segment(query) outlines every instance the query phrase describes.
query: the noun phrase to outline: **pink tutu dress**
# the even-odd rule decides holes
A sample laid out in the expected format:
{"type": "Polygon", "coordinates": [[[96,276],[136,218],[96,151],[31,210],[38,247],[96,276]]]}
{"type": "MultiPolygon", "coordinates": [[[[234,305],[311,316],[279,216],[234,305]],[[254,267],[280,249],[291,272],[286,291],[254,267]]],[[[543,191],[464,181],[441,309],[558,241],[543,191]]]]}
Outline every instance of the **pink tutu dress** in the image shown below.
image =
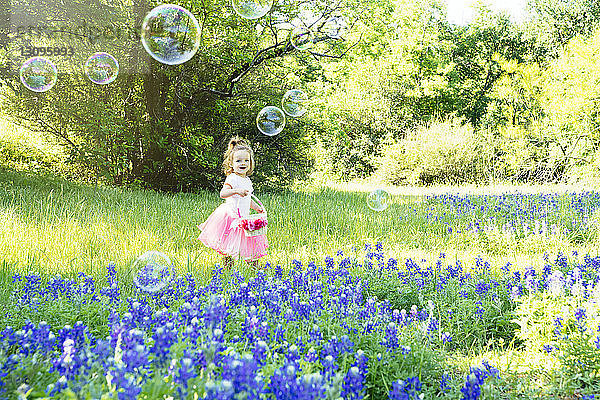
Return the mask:
{"type": "MultiPolygon", "coordinates": [[[[225,199],[225,203],[216,208],[206,221],[198,226],[202,231],[198,239],[206,245],[223,255],[239,258],[249,261],[259,259],[267,254],[268,242],[265,235],[261,235],[249,237],[245,235],[244,229],[240,226],[241,218],[249,215],[251,198],[250,194],[242,197],[236,194],[225,199]]],[[[248,177],[242,177],[232,172],[224,181],[235,189],[241,188],[249,190],[249,194],[253,192],[252,183],[248,177]]]]}

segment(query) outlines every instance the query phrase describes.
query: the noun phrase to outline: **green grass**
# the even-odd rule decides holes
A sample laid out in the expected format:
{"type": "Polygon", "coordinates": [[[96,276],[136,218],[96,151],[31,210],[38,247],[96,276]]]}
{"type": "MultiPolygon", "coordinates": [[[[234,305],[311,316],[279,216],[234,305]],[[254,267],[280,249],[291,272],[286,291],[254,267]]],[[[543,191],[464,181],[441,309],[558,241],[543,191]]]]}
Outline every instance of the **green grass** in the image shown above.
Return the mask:
{"type": "MultiPolygon", "coordinates": [[[[118,269],[128,269],[137,256],[150,249],[166,253],[180,271],[193,271],[197,276],[206,277],[221,257],[196,239],[200,231],[198,227],[222,201],[216,193],[204,191],[193,194],[166,194],[150,191],[94,186],[72,183],[59,178],[45,177],[4,168],[0,170],[0,258],[17,271],[43,271],[55,273],[83,272],[102,275],[108,263],[115,263],[118,269]]],[[[263,260],[286,266],[294,258],[304,261],[319,260],[340,250],[348,254],[368,243],[382,242],[386,251],[396,257],[410,256],[431,259],[443,252],[466,261],[480,255],[500,261],[539,260],[542,254],[563,251],[594,252],[596,239],[591,230],[576,242],[562,236],[550,238],[540,237],[514,238],[499,234],[474,235],[466,232],[450,235],[442,225],[429,221],[427,214],[445,212],[440,206],[436,211],[421,195],[394,195],[387,210],[375,213],[366,206],[367,192],[353,192],[322,188],[314,188],[303,192],[288,191],[280,194],[257,193],[268,211],[270,254],[263,260]]],[[[569,219],[570,210],[561,208],[562,218],[569,219]]],[[[456,223],[468,223],[457,218],[456,223]]]]}

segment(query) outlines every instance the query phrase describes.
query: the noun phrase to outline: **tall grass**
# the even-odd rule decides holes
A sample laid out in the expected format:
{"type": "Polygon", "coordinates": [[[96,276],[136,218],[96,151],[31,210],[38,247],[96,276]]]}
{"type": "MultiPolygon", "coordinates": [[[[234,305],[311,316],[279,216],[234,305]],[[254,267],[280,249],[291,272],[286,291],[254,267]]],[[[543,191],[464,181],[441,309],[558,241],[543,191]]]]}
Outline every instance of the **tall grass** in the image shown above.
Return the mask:
{"type": "MultiPolygon", "coordinates": [[[[88,273],[104,269],[109,261],[121,268],[127,268],[138,255],[148,250],[157,250],[167,253],[178,268],[190,269],[203,274],[220,261],[220,256],[196,240],[199,233],[198,227],[222,201],[217,193],[201,192],[194,194],[164,194],[148,191],[78,185],[61,180],[37,177],[4,169],[0,174],[0,251],[7,262],[15,263],[20,270],[37,269],[54,272],[84,271],[88,273]]],[[[399,230],[394,227],[402,210],[391,206],[385,214],[376,213],[365,207],[365,194],[324,190],[314,193],[258,194],[268,211],[270,250],[267,260],[273,263],[284,263],[294,258],[303,259],[361,246],[367,241],[402,241],[409,229],[405,225],[399,230]]]]}
{"type": "MultiPolygon", "coordinates": [[[[178,270],[193,273],[200,277],[208,277],[215,264],[220,262],[220,256],[197,241],[199,223],[203,222],[222,201],[216,193],[203,191],[193,194],[164,194],[151,191],[91,186],[4,169],[0,171],[0,259],[16,271],[40,271],[65,274],[79,271],[103,275],[109,262],[115,263],[118,269],[128,269],[139,254],[149,250],[157,250],[168,254],[178,270]]],[[[548,237],[533,236],[520,238],[497,233],[448,232],[448,223],[464,227],[476,217],[484,220],[486,215],[452,215],[449,208],[423,196],[407,195],[392,196],[389,207],[384,212],[374,212],[366,206],[367,193],[342,191],[322,188],[299,192],[291,191],[279,194],[257,193],[267,209],[269,217],[269,254],[263,261],[286,266],[294,258],[304,261],[317,260],[328,254],[332,255],[341,250],[347,254],[363,247],[365,243],[381,241],[394,256],[417,254],[436,258],[440,252],[460,254],[461,259],[482,255],[513,258],[521,253],[535,256],[549,252],[593,249],[596,242],[591,230],[576,242],[563,235],[548,237]]],[[[556,218],[568,221],[576,211],[564,205],[559,207],[556,218]]]]}

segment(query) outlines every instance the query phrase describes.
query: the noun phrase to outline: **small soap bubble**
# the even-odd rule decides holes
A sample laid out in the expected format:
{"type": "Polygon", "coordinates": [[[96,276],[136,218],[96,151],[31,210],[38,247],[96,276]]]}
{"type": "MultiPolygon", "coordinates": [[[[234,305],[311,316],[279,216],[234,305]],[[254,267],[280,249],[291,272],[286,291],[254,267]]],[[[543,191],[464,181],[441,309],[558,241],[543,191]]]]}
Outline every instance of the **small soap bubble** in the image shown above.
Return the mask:
{"type": "Polygon", "coordinates": [[[273,0],[232,0],[232,6],[237,14],[244,18],[249,19],[257,19],[262,17],[267,14],[270,10],[273,4],[273,0]]]}
{"type": "Polygon", "coordinates": [[[97,84],[107,84],[113,82],[117,77],[119,70],[119,65],[116,59],[110,54],[103,52],[98,52],[89,57],[84,66],[85,73],[91,81],[97,84]]]}
{"type": "Polygon", "coordinates": [[[326,20],[321,29],[322,32],[326,34],[329,38],[336,39],[340,39],[345,36],[348,29],[348,25],[344,18],[340,16],[332,16],[326,20]]]}
{"type": "Polygon", "coordinates": [[[308,27],[298,26],[293,29],[290,35],[290,39],[292,46],[298,50],[303,51],[308,50],[312,48],[314,44],[314,34],[308,27]]]}
{"type": "Polygon", "coordinates": [[[283,111],[279,108],[274,106],[266,106],[258,113],[256,121],[257,126],[260,132],[264,134],[269,136],[273,136],[278,134],[284,129],[285,125],[285,115],[283,111]]]}
{"type": "Polygon", "coordinates": [[[292,89],[287,91],[284,95],[282,99],[282,110],[288,115],[292,117],[299,117],[303,115],[307,110],[308,97],[304,91],[297,89],[292,89]]]}
{"type": "Polygon", "coordinates": [[[172,278],[170,268],[172,264],[168,256],[158,251],[148,251],[137,258],[134,262],[132,268],[133,268],[134,276],[133,280],[136,287],[145,292],[154,293],[166,287],[170,282],[172,278]]]}
{"type": "Polygon", "coordinates": [[[42,57],[32,57],[25,61],[22,65],[19,72],[20,76],[20,79],[24,86],[33,91],[38,92],[44,92],[52,88],[55,84],[57,80],[57,68],[52,62],[42,57]]]}
{"type": "Polygon", "coordinates": [[[143,22],[141,32],[141,38],[143,46],[150,55],[159,62],[170,65],[175,65],[183,63],[192,58],[198,50],[200,43],[200,27],[198,22],[194,15],[187,10],[179,6],[171,4],[167,4],[156,7],[148,13],[143,22]]]}
{"type": "Polygon", "coordinates": [[[385,190],[381,189],[376,189],[369,194],[367,198],[367,205],[371,210],[379,212],[384,211],[389,205],[389,194],[385,190]]]}

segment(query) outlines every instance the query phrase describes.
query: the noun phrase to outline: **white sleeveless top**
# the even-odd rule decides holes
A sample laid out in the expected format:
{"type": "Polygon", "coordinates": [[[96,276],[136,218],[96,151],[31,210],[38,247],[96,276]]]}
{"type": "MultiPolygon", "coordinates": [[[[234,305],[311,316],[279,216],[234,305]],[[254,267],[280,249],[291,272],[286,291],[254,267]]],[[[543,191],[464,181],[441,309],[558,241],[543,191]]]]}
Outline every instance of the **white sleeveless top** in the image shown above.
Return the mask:
{"type": "Polygon", "coordinates": [[[230,173],[224,182],[228,184],[234,189],[240,189],[240,188],[249,190],[249,194],[243,197],[237,194],[226,198],[225,202],[229,207],[230,216],[235,217],[239,217],[238,210],[242,217],[249,215],[250,211],[251,197],[250,195],[253,191],[252,181],[247,177],[242,177],[234,173],[230,173]]]}

